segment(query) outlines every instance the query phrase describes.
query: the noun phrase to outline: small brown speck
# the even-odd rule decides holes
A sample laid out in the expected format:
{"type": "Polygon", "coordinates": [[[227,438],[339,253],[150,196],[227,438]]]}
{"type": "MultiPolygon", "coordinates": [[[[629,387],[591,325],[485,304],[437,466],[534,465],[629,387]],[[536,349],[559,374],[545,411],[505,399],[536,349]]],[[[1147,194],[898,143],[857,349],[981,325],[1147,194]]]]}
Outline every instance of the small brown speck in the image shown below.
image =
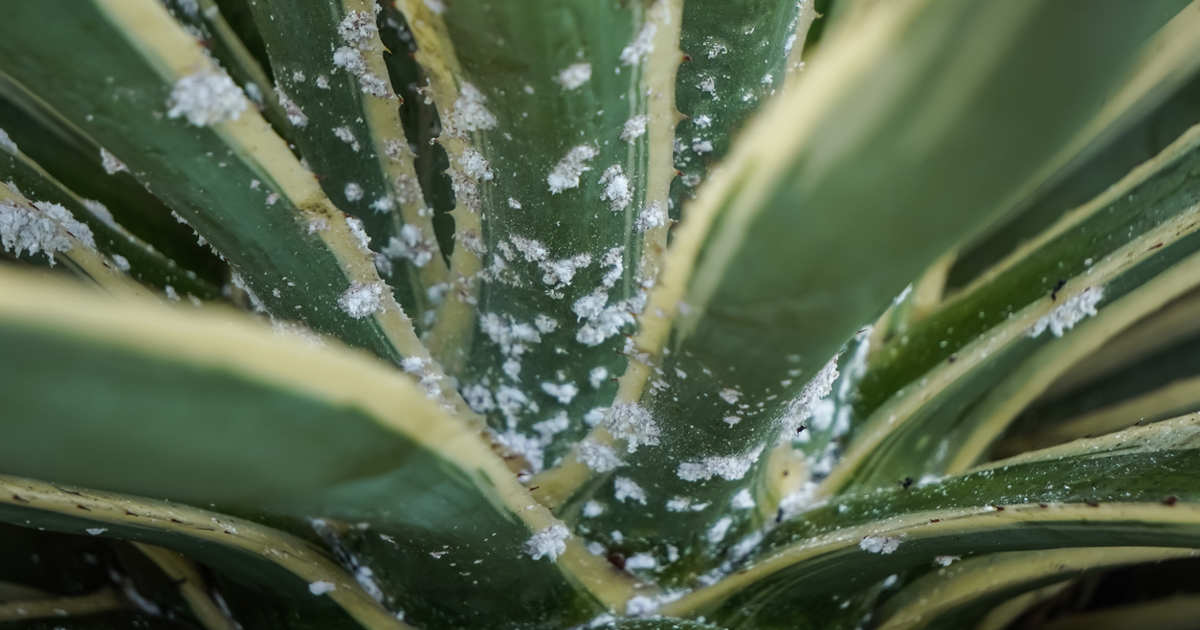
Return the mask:
{"type": "Polygon", "coordinates": [[[1178,499],[1176,496],[1172,495],[1163,499],[1162,503],[1167,506],[1173,506],[1177,503],[1178,499]]]}

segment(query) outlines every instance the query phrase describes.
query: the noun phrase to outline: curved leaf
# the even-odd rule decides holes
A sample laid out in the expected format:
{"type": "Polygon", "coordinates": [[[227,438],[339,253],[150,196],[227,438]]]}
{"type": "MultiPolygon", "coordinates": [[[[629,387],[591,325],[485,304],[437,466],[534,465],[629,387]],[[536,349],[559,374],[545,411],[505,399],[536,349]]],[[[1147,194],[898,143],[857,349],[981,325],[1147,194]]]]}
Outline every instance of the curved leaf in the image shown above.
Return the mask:
{"type": "Polygon", "coordinates": [[[905,489],[895,487],[844,497],[806,513],[768,533],[751,560],[724,579],[663,607],[664,614],[702,615],[728,627],[776,628],[819,627],[822,611],[836,607],[837,593],[851,591],[896,573],[931,566],[942,556],[965,557],[1003,551],[1104,546],[1146,546],[1192,548],[1200,542],[1200,499],[1192,482],[1200,467],[1200,417],[1194,415],[996,463],[961,476],[905,489]]]}
{"type": "MultiPolygon", "coordinates": [[[[599,539],[615,544],[604,532],[621,531],[623,552],[652,551],[662,566],[671,555],[668,545],[693,551],[661,575],[685,583],[716,563],[728,546],[776,511],[769,505],[728,514],[728,505],[742,492],[756,493],[770,466],[758,458],[810,413],[809,402],[823,394],[833,372],[830,358],[858,327],[874,318],[911,277],[954,244],[1008,210],[1060,168],[1098,132],[1131,122],[1106,110],[1108,98],[1137,67],[1139,56],[1181,5],[1170,2],[1099,14],[1077,3],[1009,2],[978,7],[951,3],[895,2],[879,4],[840,39],[826,41],[800,79],[748,126],[723,167],[711,176],[707,190],[687,209],[633,345],[644,366],[634,363],[621,384],[619,402],[639,404],[659,425],[658,445],[615,472],[594,476],[581,466],[538,480],[571,497],[562,514],[577,515],[587,500],[605,501],[611,508],[588,524],[599,539]],[[615,501],[618,477],[637,483],[653,500],[645,504],[615,501]],[[680,498],[707,509],[673,512],[680,498]],[[980,153],[980,147],[1004,147],[1003,151],[980,153]]],[[[621,415],[615,413],[607,423],[619,428],[621,415]]]]}
{"type": "Polygon", "coordinates": [[[463,626],[487,620],[555,627],[581,622],[605,607],[620,611],[635,589],[630,579],[587,550],[533,500],[475,430],[428,399],[400,373],[356,353],[314,345],[250,322],[239,322],[217,307],[191,312],[137,303],[113,303],[9,271],[0,275],[0,347],[5,355],[25,357],[21,362],[0,362],[0,383],[5,401],[0,472],[210,506],[324,540],[348,567],[372,575],[389,602],[421,626],[463,626]],[[519,598],[511,592],[512,575],[524,584],[519,598]]]}

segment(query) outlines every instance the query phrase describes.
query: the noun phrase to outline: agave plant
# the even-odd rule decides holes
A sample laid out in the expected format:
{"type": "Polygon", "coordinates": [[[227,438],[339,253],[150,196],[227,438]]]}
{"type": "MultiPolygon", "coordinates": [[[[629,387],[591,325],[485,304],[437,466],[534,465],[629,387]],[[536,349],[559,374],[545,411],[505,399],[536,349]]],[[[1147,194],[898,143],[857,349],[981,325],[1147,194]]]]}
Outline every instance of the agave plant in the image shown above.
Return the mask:
{"type": "Polygon", "coordinates": [[[798,628],[1189,627],[1200,608],[1200,415],[1200,188],[1200,5],[1179,0],[1112,1],[754,0],[84,0],[8,3],[0,20],[0,526],[0,626],[28,628],[798,628]]]}

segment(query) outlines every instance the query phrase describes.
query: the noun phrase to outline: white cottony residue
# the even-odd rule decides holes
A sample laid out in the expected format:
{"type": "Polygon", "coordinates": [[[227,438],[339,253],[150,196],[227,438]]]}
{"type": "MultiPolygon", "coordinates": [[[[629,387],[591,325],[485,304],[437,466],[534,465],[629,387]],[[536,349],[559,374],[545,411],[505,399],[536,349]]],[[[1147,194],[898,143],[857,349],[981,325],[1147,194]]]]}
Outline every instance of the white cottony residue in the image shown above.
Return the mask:
{"type": "Polygon", "coordinates": [[[102,534],[107,531],[107,528],[100,527],[96,528],[86,528],[85,530],[87,534],[94,536],[102,534]]]}
{"type": "Polygon", "coordinates": [[[591,78],[592,70],[590,63],[575,63],[565,68],[558,73],[554,80],[568,90],[573,90],[579,88],[591,78]]]}
{"type": "Polygon", "coordinates": [[[367,317],[381,310],[383,294],[385,287],[383,282],[363,283],[354,282],[339,298],[338,303],[340,308],[349,316],[356,319],[367,317]]]}
{"type": "Polygon", "coordinates": [[[316,581],[309,584],[309,590],[312,595],[317,596],[326,594],[335,590],[336,586],[332,583],[327,581],[316,581]]]}
{"type": "Polygon", "coordinates": [[[660,606],[659,602],[654,598],[642,595],[638,595],[629,599],[626,604],[626,614],[635,617],[646,616],[652,614],[658,610],[660,606]]]}
{"type": "Polygon", "coordinates": [[[173,119],[185,116],[189,123],[196,126],[204,126],[229,120],[236,120],[247,107],[247,100],[241,89],[221,70],[205,70],[181,78],[175,83],[167,102],[167,117],[173,119]]]}
{"type": "Polygon", "coordinates": [[[703,154],[713,152],[714,147],[711,141],[700,137],[694,137],[692,141],[691,147],[694,152],[698,154],[703,154]]]}
{"type": "Polygon", "coordinates": [[[733,405],[737,403],[741,396],[741,392],[734,388],[724,388],[718,392],[718,396],[727,403],[733,405]]]}
{"type": "Polygon", "coordinates": [[[756,503],[749,489],[742,488],[731,500],[731,507],[734,509],[749,509],[755,507],[756,503]]]}
{"type": "Polygon", "coordinates": [[[109,256],[120,271],[127,272],[131,269],[131,265],[125,257],[114,253],[109,256]]]}
{"type": "Polygon", "coordinates": [[[464,82],[460,86],[460,93],[453,106],[453,111],[450,118],[452,135],[460,135],[466,132],[472,132],[493,129],[497,124],[497,119],[486,107],[484,95],[473,84],[464,82]]]}
{"type": "Polygon", "coordinates": [[[349,182],[344,187],[344,195],[347,201],[354,202],[361,200],[363,196],[363,190],[361,186],[354,182],[349,182]]]}
{"type": "Polygon", "coordinates": [[[634,313],[640,312],[644,306],[645,298],[644,292],[632,297],[607,306],[607,296],[601,289],[578,299],[571,307],[579,320],[586,322],[576,332],[576,341],[588,346],[596,346],[620,332],[623,327],[634,324],[634,313]]]}
{"type": "Polygon", "coordinates": [[[589,145],[578,145],[569,150],[565,156],[558,162],[547,177],[547,183],[552,194],[558,194],[565,190],[579,187],[581,174],[591,169],[586,164],[598,154],[597,150],[589,145]]]}
{"type": "Polygon", "coordinates": [[[525,543],[525,551],[532,559],[537,560],[546,557],[553,562],[560,555],[566,551],[566,540],[570,537],[570,533],[566,526],[560,523],[556,523],[533,534],[525,543]]]}
{"type": "Polygon", "coordinates": [[[1080,293],[1069,298],[1038,320],[1029,331],[1029,337],[1037,337],[1048,328],[1055,337],[1060,337],[1067,331],[1087,317],[1097,314],[1097,305],[1103,297],[1103,287],[1087,287],[1080,293]]]}
{"type": "Polygon", "coordinates": [[[507,204],[509,208],[514,209],[518,209],[516,210],[522,209],[522,204],[516,198],[509,197],[507,200],[507,204]]]}
{"type": "Polygon", "coordinates": [[[631,43],[623,48],[620,54],[620,61],[626,65],[634,65],[640,63],[653,49],[653,38],[657,29],[657,25],[653,22],[646,22],[642,27],[631,43]]]}
{"type": "Polygon", "coordinates": [[[960,560],[962,556],[950,555],[938,555],[933,559],[934,564],[943,567],[949,566],[956,561],[960,560]]]}
{"type": "Polygon", "coordinates": [[[659,444],[660,429],[648,410],[637,403],[629,402],[622,402],[614,405],[605,419],[605,426],[614,437],[625,441],[628,453],[633,453],[642,445],[650,446],[659,444]]]}
{"type": "Polygon", "coordinates": [[[45,202],[35,202],[32,207],[0,201],[0,244],[7,251],[19,256],[24,252],[31,254],[44,253],[53,265],[54,254],[69,251],[72,246],[71,235],[89,249],[95,249],[95,242],[90,227],[76,220],[62,205],[45,202]]]}
{"type": "Polygon", "coordinates": [[[727,534],[729,529],[732,524],[732,517],[726,516],[719,519],[708,531],[706,536],[709,542],[713,544],[717,544],[723,540],[727,534]]]}
{"type": "Polygon", "coordinates": [[[541,389],[560,403],[565,405],[570,403],[578,393],[578,387],[572,383],[564,383],[542,382],[541,389]]]}
{"type": "Polygon", "coordinates": [[[644,135],[647,129],[648,117],[645,115],[637,115],[627,120],[624,124],[620,138],[626,142],[631,142],[644,135]]]}
{"type": "Polygon", "coordinates": [[[369,250],[370,237],[366,232],[365,227],[362,221],[356,217],[346,216],[345,221],[351,233],[354,237],[361,250],[365,251],[369,250]]]}
{"type": "Polygon", "coordinates": [[[341,126],[332,129],[332,133],[341,141],[349,145],[354,152],[359,152],[361,147],[352,130],[347,126],[341,126]]]}
{"type": "Polygon", "coordinates": [[[690,497],[676,496],[668,500],[666,504],[666,510],[674,512],[680,512],[691,511],[698,512],[707,508],[711,504],[708,502],[698,502],[690,497]]]}
{"type": "Polygon", "coordinates": [[[713,122],[711,116],[705,114],[701,114],[692,119],[692,123],[697,127],[702,128],[706,128],[710,127],[713,122]]]}
{"type": "Polygon", "coordinates": [[[668,219],[668,215],[662,203],[658,201],[654,201],[642,210],[635,223],[636,229],[641,232],[666,225],[668,219]]]}
{"type": "Polygon", "coordinates": [[[645,553],[640,553],[627,557],[625,564],[625,570],[652,570],[658,567],[657,562],[651,554],[645,553]]]}
{"type": "Polygon", "coordinates": [[[901,538],[897,536],[867,536],[860,540],[859,546],[862,550],[870,553],[889,554],[895,551],[899,546],[901,542],[901,538]]]}
{"type": "Polygon", "coordinates": [[[296,103],[277,85],[275,88],[275,92],[280,105],[284,110],[288,120],[293,126],[301,128],[305,127],[308,122],[308,117],[296,103]]]}
{"type": "Polygon", "coordinates": [[[788,403],[783,419],[782,440],[791,440],[806,420],[812,416],[819,402],[831,393],[833,384],[839,376],[837,361],[839,357],[835,355],[826,364],[805,386],[799,395],[788,403]]]}
{"type": "Polygon", "coordinates": [[[598,473],[605,473],[624,465],[613,448],[590,439],[586,439],[579,443],[577,454],[578,459],[590,469],[598,473]]]}
{"type": "Polygon", "coordinates": [[[445,5],[443,0],[423,0],[423,3],[429,10],[435,14],[440,15],[445,12],[445,5]]]}
{"type": "Polygon", "coordinates": [[[12,154],[16,154],[18,152],[18,148],[16,144],[4,129],[0,129],[0,149],[12,154]]]}
{"type": "Polygon", "coordinates": [[[431,261],[434,254],[435,244],[429,239],[424,238],[420,229],[410,224],[406,224],[401,229],[399,235],[390,237],[388,244],[380,251],[386,256],[393,259],[407,259],[415,266],[422,267],[431,261]]]}
{"type": "Polygon", "coordinates": [[[700,91],[709,94],[714,100],[718,100],[714,77],[710,76],[704,76],[696,86],[700,91]]]}
{"type": "Polygon", "coordinates": [[[600,199],[609,201],[611,211],[618,212],[622,210],[632,201],[633,195],[628,178],[624,174],[621,165],[613,165],[604,170],[599,182],[603,187],[600,199]]]}
{"type": "Polygon", "coordinates": [[[494,179],[494,174],[490,167],[489,163],[481,153],[473,149],[467,149],[459,156],[458,161],[464,172],[470,178],[475,180],[490,181],[494,179]]]}
{"type": "Polygon", "coordinates": [[[542,262],[539,266],[543,271],[543,283],[556,287],[561,287],[571,283],[577,271],[590,265],[592,261],[591,255],[587,253],[582,253],[571,257],[559,260],[542,262]]]}
{"type": "Polygon", "coordinates": [[[697,461],[681,462],[677,468],[677,476],[682,480],[691,482],[704,481],[717,477],[731,481],[742,479],[763,452],[762,445],[743,455],[718,456],[711,456],[697,461]]]}
{"type": "Polygon", "coordinates": [[[128,170],[127,166],[106,149],[100,147],[102,166],[107,174],[111,175],[128,170]]]}
{"type": "Polygon", "coordinates": [[[338,25],[338,34],[345,43],[366,49],[377,32],[377,28],[374,15],[363,11],[349,11],[338,25]]]}
{"type": "Polygon", "coordinates": [[[586,518],[594,518],[600,515],[604,512],[604,505],[594,500],[585,503],[582,509],[582,515],[586,518]]]}
{"type": "Polygon", "coordinates": [[[608,377],[608,368],[601,366],[590,369],[589,374],[589,385],[594,389],[598,389],[608,377]]]}
{"type": "Polygon", "coordinates": [[[614,480],[614,495],[615,499],[621,502],[625,502],[631,500],[644,505],[647,503],[647,496],[643,488],[631,479],[624,477],[616,477],[614,480]]]}

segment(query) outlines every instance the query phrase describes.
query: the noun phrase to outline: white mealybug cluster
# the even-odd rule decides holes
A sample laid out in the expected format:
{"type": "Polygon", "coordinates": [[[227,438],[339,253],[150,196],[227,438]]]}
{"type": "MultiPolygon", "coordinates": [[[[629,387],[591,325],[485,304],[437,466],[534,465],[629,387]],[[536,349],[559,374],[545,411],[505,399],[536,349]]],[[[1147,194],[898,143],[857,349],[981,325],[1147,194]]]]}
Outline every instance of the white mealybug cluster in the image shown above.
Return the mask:
{"type": "Polygon", "coordinates": [[[317,596],[323,595],[336,590],[335,584],[327,581],[316,581],[309,584],[309,590],[312,595],[317,596]]]}
{"type": "Polygon", "coordinates": [[[620,61],[626,65],[636,65],[643,61],[653,50],[653,38],[657,31],[657,25],[653,22],[647,22],[642,27],[631,43],[623,48],[620,54],[620,61]]]}
{"type": "Polygon", "coordinates": [[[886,554],[894,553],[901,543],[901,538],[898,536],[877,536],[871,535],[861,539],[859,545],[860,549],[869,553],[886,554]]]}
{"type": "Polygon", "coordinates": [[[566,551],[566,540],[570,537],[570,533],[566,526],[560,523],[555,523],[533,534],[525,543],[525,551],[532,559],[537,560],[545,557],[553,562],[566,551]]]}
{"type": "Polygon", "coordinates": [[[493,129],[498,123],[496,117],[487,109],[485,96],[473,84],[464,82],[460,86],[460,93],[453,105],[453,111],[450,117],[451,135],[461,135],[465,133],[493,129]]]}
{"type": "Polygon", "coordinates": [[[24,252],[31,254],[44,253],[52,266],[55,254],[69,251],[73,247],[72,236],[89,249],[95,249],[95,242],[90,227],[76,220],[62,205],[45,202],[34,202],[33,207],[7,202],[0,202],[0,244],[7,251],[19,256],[24,252]]]}
{"type": "Polygon", "coordinates": [[[102,167],[108,175],[112,175],[124,171],[128,171],[127,166],[113,154],[101,146],[100,151],[102,167]]]}
{"type": "Polygon", "coordinates": [[[586,163],[597,156],[597,149],[589,145],[578,145],[569,150],[565,156],[556,164],[547,177],[547,183],[551,194],[558,194],[568,189],[577,188],[580,183],[580,176],[591,168],[586,163]]]}
{"type": "Polygon", "coordinates": [[[176,81],[167,102],[167,116],[172,119],[185,117],[189,123],[195,126],[204,126],[229,120],[236,120],[247,107],[247,100],[241,88],[235,84],[229,76],[220,70],[208,69],[185,76],[176,81]]]}
{"type": "Polygon", "coordinates": [[[591,439],[586,439],[578,444],[577,458],[591,470],[598,473],[606,473],[619,467],[624,464],[612,447],[595,441],[591,439]]]}
{"type": "Polygon", "coordinates": [[[680,479],[691,482],[704,481],[717,477],[731,481],[742,479],[762,453],[764,447],[760,446],[745,454],[725,456],[710,456],[697,461],[681,462],[677,468],[677,475],[680,479]]]}
{"type": "Polygon", "coordinates": [[[601,176],[600,183],[602,187],[601,199],[610,202],[610,209],[614,212],[619,212],[628,206],[632,200],[633,194],[629,181],[620,164],[615,164],[605,169],[601,176]]]}
{"type": "Polygon", "coordinates": [[[798,396],[788,403],[782,421],[783,425],[781,439],[790,441],[804,421],[813,416],[819,402],[831,393],[833,385],[839,376],[837,364],[840,355],[835,355],[825,365],[806,385],[798,396]]]}
{"type": "Polygon", "coordinates": [[[625,441],[628,453],[634,453],[639,447],[658,445],[661,432],[659,426],[646,408],[636,403],[628,402],[622,402],[611,407],[605,420],[605,427],[615,438],[625,441]]]}
{"type": "Polygon", "coordinates": [[[646,115],[637,115],[629,119],[624,123],[620,138],[627,143],[631,143],[645,134],[647,130],[648,118],[646,115]]]}
{"type": "Polygon", "coordinates": [[[383,308],[383,295],[385,287],[383,282],[363,283],[355,282],[343,292],[337,301],[341,310],[354,319],[361,319],[372,315],[383,308]]]}
{"type": "Polygon", "coordinates": [[[1096,286],[1087,288],[1066,300],[1037,321],[1029,331],[1029,337],[1036,337],[1042,334],[1047,328],[1056,337],[1060,337],[1067,331],[1086,318],[1097,314],[1097,306],[1104,294],[1103,287],[1096,286]]]}
{"type": "Polygon", "coordinates": [[[584,62],[569,65],[558,73],[554,80],[567,90],[574,90],[580,87],[590,79],[592,74],[592,69],[591,64],[584,62]]]}
{"type": "Polygon", "coordinates": [[[633,480],[626,477],[616,477],[614,480],[614,498],[618,501],[623,503],[631,500],[644,505],[647,503],[647,496],[645,490],[633,480]]]}
{"type": "Polygon", "coordinates": [[[0,149],[12,154],[16,154],[18,151],[18,147],[5,130],[0,129],[0,149]]]}

